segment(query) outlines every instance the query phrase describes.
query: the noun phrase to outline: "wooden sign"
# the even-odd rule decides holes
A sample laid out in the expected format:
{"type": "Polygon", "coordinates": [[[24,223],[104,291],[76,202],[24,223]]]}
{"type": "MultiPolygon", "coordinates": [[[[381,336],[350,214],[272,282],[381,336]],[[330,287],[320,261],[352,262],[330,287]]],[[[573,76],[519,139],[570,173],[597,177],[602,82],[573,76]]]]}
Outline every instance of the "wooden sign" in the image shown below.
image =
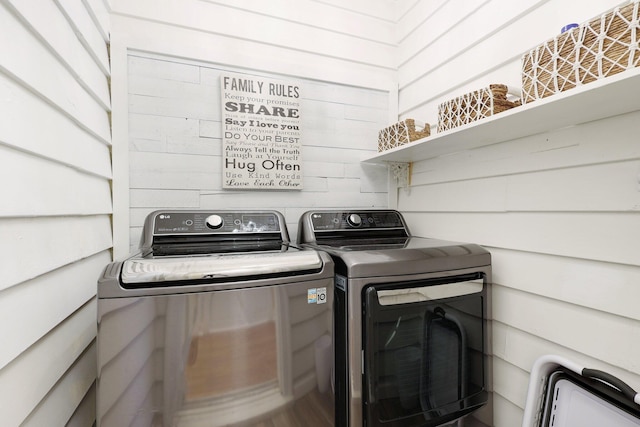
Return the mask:
{"type": "Polygon", "coordinates": [[[227,189],[302,190],[300,112],[300,84],[239,74],[222,74],[221,79],[223,145],[222,162],[223,188],[227,189]]]}

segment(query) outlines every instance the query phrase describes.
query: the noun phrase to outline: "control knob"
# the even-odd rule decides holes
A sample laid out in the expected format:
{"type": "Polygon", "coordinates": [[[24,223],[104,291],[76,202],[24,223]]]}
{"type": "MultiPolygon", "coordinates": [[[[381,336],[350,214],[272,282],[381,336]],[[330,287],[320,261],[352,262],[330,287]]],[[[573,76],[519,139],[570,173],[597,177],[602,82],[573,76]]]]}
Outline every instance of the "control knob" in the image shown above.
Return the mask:
{"type": "Polygon", "coordinates": [[[214,214],[215,215],[211,215],[206,218],[205,222],[207,226],[208,227],[212,229],[219,229],[223,224],[223,220],[221,216],[214,214]]]}
{"type": "Polygon", "coordinates": [[[347,218],[347,223],[352,226],[357,227],[361,225],[362,221],[361,217],[357,214],[350,214],[347,218]]]}

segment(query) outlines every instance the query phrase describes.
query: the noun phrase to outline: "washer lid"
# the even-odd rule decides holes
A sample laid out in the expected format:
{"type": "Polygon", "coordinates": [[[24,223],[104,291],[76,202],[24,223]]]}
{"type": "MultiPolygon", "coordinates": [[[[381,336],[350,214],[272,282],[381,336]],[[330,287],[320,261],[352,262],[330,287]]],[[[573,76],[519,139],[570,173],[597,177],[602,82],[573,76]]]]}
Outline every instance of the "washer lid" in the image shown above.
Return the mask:
{"type": "Polygon", "coordinates": [[[284,252],[273,252],[221,254],[212,254],[203,256],[146,258],[134,257],[127,260],[123,263],[121,278],[122,284],[134,284],[208,280],[226,280],[259,276],[292,275],[303,272],[318,270],[322,268],[323,263],[317,251],[289,251],[284,252]]]}

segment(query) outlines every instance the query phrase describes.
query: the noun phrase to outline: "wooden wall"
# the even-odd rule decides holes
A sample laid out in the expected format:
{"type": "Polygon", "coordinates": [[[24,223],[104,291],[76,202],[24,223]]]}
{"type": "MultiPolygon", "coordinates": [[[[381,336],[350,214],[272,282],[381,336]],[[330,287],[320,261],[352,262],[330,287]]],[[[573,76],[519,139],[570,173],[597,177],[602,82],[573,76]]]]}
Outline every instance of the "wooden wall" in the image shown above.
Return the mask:
{"type": "Polygon", "coordinates": [[[397,3],[397,12],[400,16],[397,27],[398,55],[399,116],[424,120],[435,125],[437,121],[437,106],[442,102],[493,83],[500,83],[519,87],[521,83],[520,70],[520,59],[523,53],[558,34],[561,28],[568,23],[581,23],[619,4],[619,0],[588,0],[580,3],[580,7],[575,7],[575,3],[556,0],[525,0],[517,2],[506,0],[489,0],[481,2],[470,0],[445,0],[427,1],[401,0],[397,3]]]}
{"type": "Polygon", "coordinates": [[[298,218],[306,209],[350,206],[363,207],[370,206],[385,207],[387,203],[387,185],[384,167],[359,164],[361,157],[371,152],[371,141],[376,139],[378,130],[386,124],[388,92],[295,79],[301,90],[302,168],[304,189],[297,191],[238,191],[222,189],[222,140],[220,75],[229,68],[202,64],[186,63],[166,58],[152,58],[129,54],[129,170],[131,221],[130,243],[132,251],[139,243],[142,225],[147,214],[156,209],[276,209],[285,215],[291,238],[295,238],[298,218]]]}
{"type": "Polygon", "coordinates": [[[92,425],[95,415],[95,379],[96,281],[102,269],[111,259],[111,196],[109,63],[107,49],[109,22],[107,7],[99,0],[76,1],[70,0],[31,2],[8,0],[0,4],[0,199],[0,337],[0,417],[6,426],[92,425]]]}
{"type": "Polygon", "coordinates": [[[293,238],[299,217],[306,209],[349,206],[368,207],[385,207],[387,203],[386,167],[360,165],[360,160],[376,151],[377,130],[395,120],[397,103],[394,32],[395,26],[390,3],[357,1],[343,7],[342,2],[305,0],[294,3],[282,0],[267,3],[257,0],[247,2],[196,0],[163,2],[160,8],[154,0],[113,0],[112,43],[114,126],[114,242],[116,257],[124,256],[137,245],[143,218],[149,211],[164,208],[267,208],[283,211],[293,238]],[[230,191],[221,189],[221,142],[219,73],[232,71],[301,82],[306,119],[301,123],[304,190],[300,191],[230,191]]]}
{"type": "MultiPolygon", "coordinates": [[[[198,120],[197,132],[174,139],[157,132],[171,150],[147,150],[159,141],[147,138],[161,117],[177,123],[176,117],[142,111],[145,81],[153,83],[146,95],[167,106],[167,90],[176,82],[153,74],[150,65],[177,66],[204,71],[229,69],[302,81],[316,89],[315,107],[326,106],[322,127],[333,122],[332,133],[317,133],[305,149],[306,191],[260,194],[255,207],[267,203],[285,211],[291,224],[305,208],[359,204],[374,207],[386,204],[386,173],[378,168],[367,169],[358,162],[376,150],[371,128],[408,117],[435,122],[439,102],[491,83],[519,84],[520,54],[553,35],[567,22],[581,22],[619,3],[615,0],[581,2],[579,7],[561,0],[487,1],[456,0],[379,2],[326,0],[276,1],[190,0],[136,0],[59,0],[37,3],[6,0],[0,6],[0,180],[0,264],[4,268],[0,280],[0,413],[6,425],[90,425],[94,418],[95,338],[95,283],[100,270],[110,259],[112,219],[114,255],[121,258],[130,251],[130,230],[148,210],[182,204],[166,197],[174,186],[181,189],[185,207],[214,207],[230,196],[232,206],[247,207],[247,195],[222,192],[215,180],[215,156],[209,150],[218,144],[206,119],[198,120]],[[169,167],[188,157],[195,174],[153,172],[154,164],[169,167]],[[206,153],[175,150],[176,146],[203,143],[206,153]],[[348,134],[365,122],[372,127],[361,135],[348,134]],[[113,156],[113,219],[111,201],[111,151],[113,156]],[[377,101],[375,120],[366,113],[377,101]],[[113,107],[113,143],[108,119],[113,107]],[[111,64],[106,52],[111,33],[111,64]],[[337,102],[347,93],[350,101],[337,102]]],[[[413,186],[387,201],[405,211],[415,234],[477,242],[490,248],[494,261],[494,350],[495,426],[519,426],[530,366],[539,354],[560,353],[584,364],[608,370],[640,389],[638,287],[640,276],[639,193],[640,151],[634,129],[640,115],[632,113],[414,164],[413,186]]]]}
{"type": "MultiPolygon", "coordinates": [[[[640,292],[640,148],[636,132],[640,111],[422,161],[413,164],[412,188],[398,191],[398,208],[405,213],[414,234],[482,244],[492,252],[494,273],[493,302],[494,426],[511,427],[521,425],[530,370],[536,358],[543,354],[560,354],[582,364],[609,371],[640,389],[640,310],[636,307],[640,292]]],[[[583,22],[620,3],[616,0],[582,2],[580,9],[560,0],[519,2],[492,0],[484,2],[448,1],[403,3],[406,12],[400,22],[399,110],[401,117],[423,118],[435,124],[438,102],[493,83],[519,84],[520,54],[556,34],[566,22],[583,22]]]]}

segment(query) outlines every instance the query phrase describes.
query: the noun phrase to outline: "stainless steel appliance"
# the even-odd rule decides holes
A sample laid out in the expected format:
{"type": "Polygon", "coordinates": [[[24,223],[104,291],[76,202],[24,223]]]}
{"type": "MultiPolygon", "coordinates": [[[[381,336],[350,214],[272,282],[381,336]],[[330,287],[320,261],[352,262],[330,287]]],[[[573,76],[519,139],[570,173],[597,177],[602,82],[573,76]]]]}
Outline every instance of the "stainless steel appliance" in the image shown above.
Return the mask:
{"type": "Polygon", "coordinates": [[[333,262],[327,254],[315,251],[303,251],[290,246],[284,217],[276,211],[157,211],[147,216],[139,253],[123,261],[109,264],[98,282],[98,333],[97,425],[101,427],[145,426],[164,427],[291,425],[332,426],[334,419],[333,396],[330,385],[332,351],[333,262]]]}
{"type": "Polygon", "coordinates": [[[298,245],[325,251],[334,258],[336,275],[335,302],[335,358],[336,425],[341,426],[377,426],[400,427],[448,425],[465,417],[466,425],[492,425],[490,399],[491,379],[489,349],[489,286],[491,282],[491,254],[478,245],[412,237],[401,214],[392,210],[352,210],[348,211],[309,211],[301,216],[298,233],[298,245]]]}

